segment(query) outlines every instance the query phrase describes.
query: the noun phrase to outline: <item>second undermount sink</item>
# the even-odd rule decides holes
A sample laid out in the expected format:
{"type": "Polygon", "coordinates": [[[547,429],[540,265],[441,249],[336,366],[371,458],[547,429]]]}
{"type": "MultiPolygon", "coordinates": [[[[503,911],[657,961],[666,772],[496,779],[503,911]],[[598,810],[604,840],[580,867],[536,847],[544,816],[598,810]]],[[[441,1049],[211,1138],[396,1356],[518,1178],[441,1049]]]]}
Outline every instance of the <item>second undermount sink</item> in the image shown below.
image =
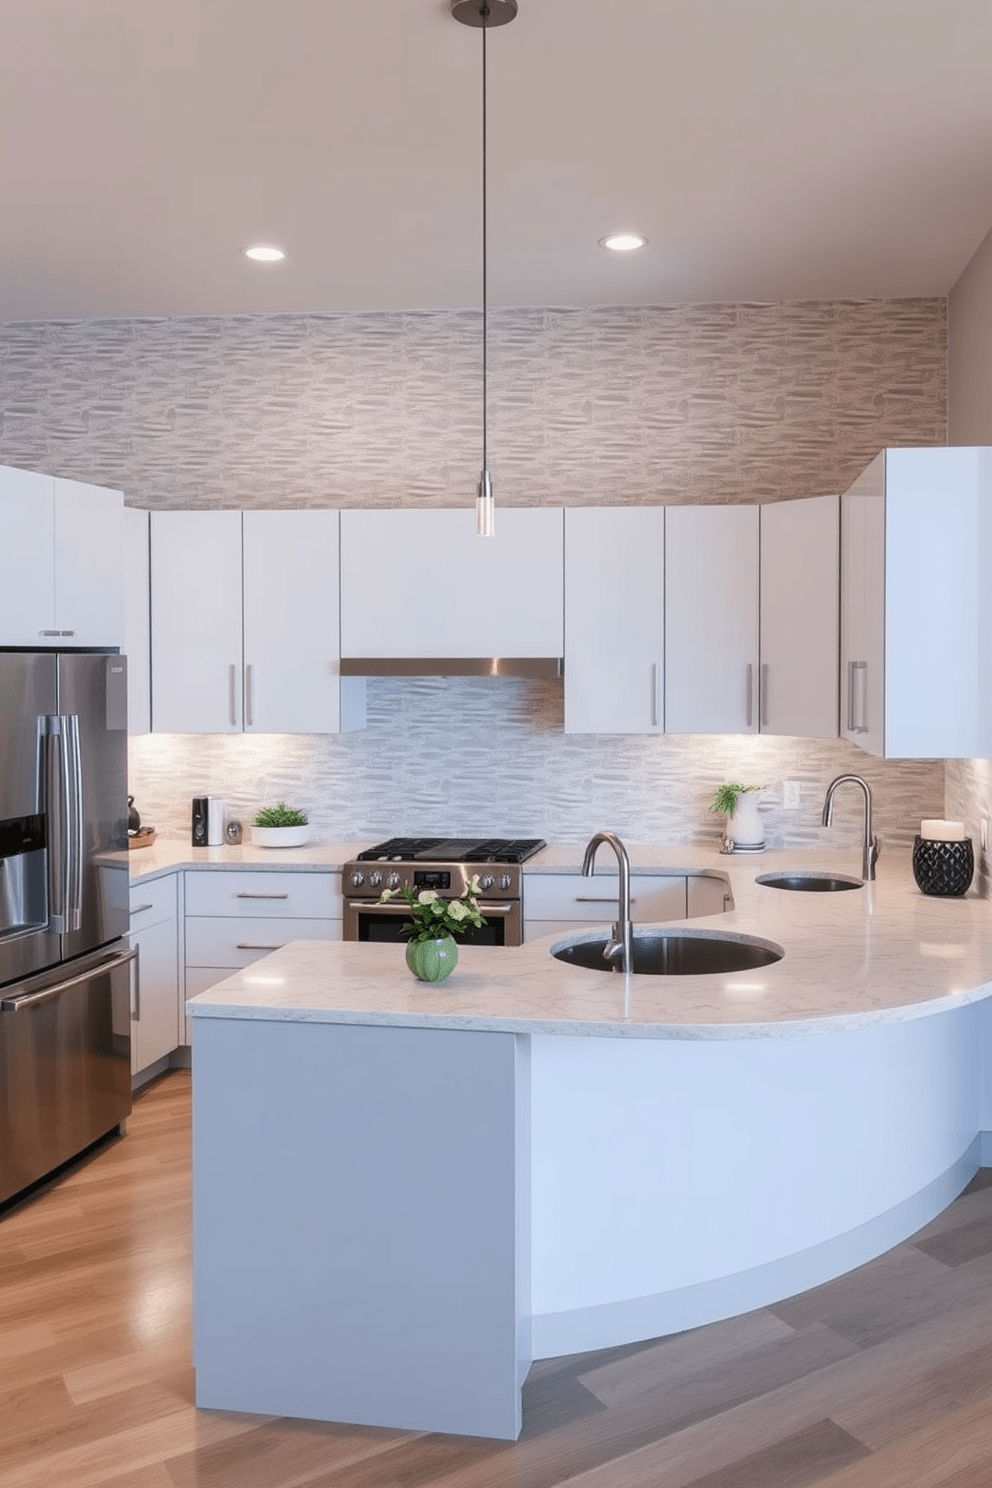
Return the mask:
{"type": "Polygon", "coordinates": [[[804,871],[784,871],[757,876],[755,882],[761,885],[785,890],[811,892],[834,892],[862,888],[864,883],[861,879],[842,875],[804,871]]]}
{"type": "MultiPolygon", "coordinates": [[[[724,974],[766,966],[781,959],[784,951],[772,942],[726,932],[680,930],[634,930],[632,973],[654,975],[683,975],[724,974]]],[[[600,935],[593,938],[561,942],[551,947],[551,954],[564,963],[598,971],[620,971],[617,957],[608,962],[602,956],[609,937],[600,935]]]]}

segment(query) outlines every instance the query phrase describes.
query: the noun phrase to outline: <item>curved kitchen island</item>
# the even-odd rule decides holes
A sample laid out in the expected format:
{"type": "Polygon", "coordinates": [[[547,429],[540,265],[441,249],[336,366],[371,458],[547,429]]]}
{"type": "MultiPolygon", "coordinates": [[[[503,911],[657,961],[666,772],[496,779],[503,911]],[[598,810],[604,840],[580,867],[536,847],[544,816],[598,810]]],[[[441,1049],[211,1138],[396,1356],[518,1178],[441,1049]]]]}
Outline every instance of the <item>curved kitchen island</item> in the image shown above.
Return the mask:
{"type": "Polygon", "coordinates": [[[194,1221],[197,1402],[201,1406],[512,1438],[520,1431],[520,1388],[532,1358],[593,1349],[689,1328],[778,1300],[850,1269],[908,1236],[950,1203],[989,1154],[988,1066],[992,1031],[992,917],[985,901],[923,898],[904,863],[880,864],[878,882],[843,894],[790,893],[756,886],[755,876],[776,867],[839,866],[839,854],[766,853],[758,865],[687,849],[635,855],[638,871],[725,871],[736,906],[718,925],[780,944],[784,958],[756,971],[696,977],[630,977],[567,966],[549,956],[555,937],[511,950],[464,948],[452,979],[436,988],[412,981],[397,947],[297,941],[191,1001],[194,1024],[194,1221]]]}

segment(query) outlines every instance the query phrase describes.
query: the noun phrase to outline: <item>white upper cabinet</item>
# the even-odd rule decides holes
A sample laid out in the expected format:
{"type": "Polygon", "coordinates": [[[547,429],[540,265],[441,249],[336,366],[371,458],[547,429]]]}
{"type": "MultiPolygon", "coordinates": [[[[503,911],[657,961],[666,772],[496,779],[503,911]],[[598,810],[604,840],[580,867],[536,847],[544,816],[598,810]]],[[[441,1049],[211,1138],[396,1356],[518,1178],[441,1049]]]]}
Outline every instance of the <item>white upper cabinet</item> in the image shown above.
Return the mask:
{"type": "Polygon", "coordinates": [[[243,512],[244,646],[244,727],[249,732],[331,733],[365,727],[365,679],[340,677],[339,511],[316,510],[250,511],[243,512]]]}
{"type": "Polygon", "coordinates": [[[364,686],[359,678],[340,683],[338,638],[338,512],[334,510],[152,512],[151,518],[152,666],[152,728],[157,732],[330,732],[364,726],[364,686]]]}
{"type": "Polygon", "coordinates": [[[383,658],[561,657],[563,653],[563,513],[561,508],[497,509],[495,537],[477,538],[473,508],[458,509],[345,510],[341,514],[341,655],[348,659],[383,658]]]}
{"type": "Polygon", "coordinates": [[[152,719],[154,732],[239,732],[243,731],[241,511],[151,512],[152,719]]]}
{"type": "Polygon", "coordinates": [[[576,508],[565,510],[565,652],[564,721],[565,733],[659,733],[663,731],[664,687],[664,507],[576,508]]]}
{"type": "Polygon", "coordinates": [[[759,721],[761,733],[834,738],[838,734],[839,586],[840,501],[835,495],[771,503],[760,508],[760,640],[759,721]]]}
{"type": "Polygon", "coordinates": [[[18,554],[0,586],[0,644],[22,646],[77,646],[124,647],[123,496],[118,491],[6,467],[0,469],[0,522],[6,551],[18,554]]]}
{"type": "Polygon", "coordinates": [[[758,638],[759,510],[757,506],[685,506],[666,509],[665,564],[665,731],[673,733],[753,733],[758,731],[758,638]]]}
{"type": "Polygon", "coordinates": [[[926,448],[883,451],[842,498],[841,633],[841,733],[872,753],[891,758],[992,758],[992,448],[926,448]]]}
{"type": "Polygon", "coordinates": [[[150,587],[149,512],[134,508],[124,508],[124,572],[125,616],[124,647],[128,663],[128,731],[130,735],[147,734],[151,726],[150,659],[150,587]]]}

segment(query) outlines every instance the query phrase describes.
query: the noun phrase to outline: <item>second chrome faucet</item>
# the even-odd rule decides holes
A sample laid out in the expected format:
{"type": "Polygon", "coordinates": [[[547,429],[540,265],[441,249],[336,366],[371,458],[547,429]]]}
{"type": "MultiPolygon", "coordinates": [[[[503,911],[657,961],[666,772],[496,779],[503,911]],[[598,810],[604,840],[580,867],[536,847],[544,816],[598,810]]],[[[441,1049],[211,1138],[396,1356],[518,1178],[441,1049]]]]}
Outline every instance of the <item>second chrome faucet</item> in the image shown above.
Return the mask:
{"type": "Polygon", "coordinates": [[[837,777],[828,785],[822,813],[822,826],[830,826],[832,822],[834,796],[838,787],[847,783],[854,784],[862,791],[864,800],[862,878],[866,881],[875,880],[875,865],[879,852],[879,842],[872,829],[872,799],[869,785],[863,778],[852,773],[846,773],[837,777]]]}

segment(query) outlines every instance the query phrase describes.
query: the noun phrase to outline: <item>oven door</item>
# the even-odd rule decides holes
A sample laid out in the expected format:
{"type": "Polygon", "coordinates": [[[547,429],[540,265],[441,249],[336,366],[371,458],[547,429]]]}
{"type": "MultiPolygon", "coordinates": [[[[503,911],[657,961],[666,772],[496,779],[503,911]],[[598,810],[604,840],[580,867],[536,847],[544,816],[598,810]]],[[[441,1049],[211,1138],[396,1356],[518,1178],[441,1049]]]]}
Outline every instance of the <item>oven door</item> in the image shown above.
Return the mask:
{"type": "MultiPolygon", "coordinates": [[[[343,941],[402,943],[409,938],[401,932],[401,927],[410,920],[408,907],[403,901],[383,904],[377,900],[345,899],[343,913],[343,941]]],[[[503,901],[479,901],[479,910],[487,923],[479,928],[469,925],[463,935],[456,937],[456,943],[495,946],[520,946],[522,939],[521,906],[519,900],[503,901]]]]}

